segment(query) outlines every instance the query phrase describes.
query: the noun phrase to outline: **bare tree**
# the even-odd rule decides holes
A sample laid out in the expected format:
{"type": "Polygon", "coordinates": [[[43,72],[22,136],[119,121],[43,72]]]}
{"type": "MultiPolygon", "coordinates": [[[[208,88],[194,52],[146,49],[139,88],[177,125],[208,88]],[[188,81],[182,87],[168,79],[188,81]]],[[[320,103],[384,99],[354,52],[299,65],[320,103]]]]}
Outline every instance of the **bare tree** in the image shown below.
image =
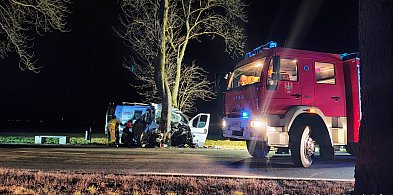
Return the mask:
{"type": "Polygon", "coordinates": [[[359,9],[359,37],[361,61],[361,95],[362,117],[360,131],[359,146],[359,155],[357,159],[355,171],[355,194],[393,194],[393,189],[392,180],[393,170],[392,166],[393,162],[393,129],[393,122],[392,118],[393,114],[393,92],[392,88],[393,82],[393,68],[392,70],[393,52],[393,17],[392,13],[393,5],[393,1],[389,0],[360,0],[359,9]]]}
{"type": "Polygon", "coordinates": [[[148,100],[156,99],[160,99],[162,103],[162,112],[160,127],[162,132],[166,132],[170,127],[168,120],[170,117],[171,99],[171,95],[168,78],[168,64],[167,39],[166,33],[168,28],[168,20],[169,0],[124,0],[120,2],[125,16],[120,19],[123,30],[116,31],[119,36],[124,39],[130,48],[133,55],[125,62],[124,66],[129,67],[136,77],[142,84],[137,87],[143,96],[145,94],[148,100]]]}
{"type": "Polygon", "coordinates": [[[184,105],[186,101],[187,103],[195,102],[197,96],[207,99],[211,98],[213,93],[206,91],[212,90],[208,83],[203,82],[205,86],[200,85],[192,86],[205,79],[203,68],[199,68],[194,63],[188,73],[193,73],[194,75],[186,78],[194,78],[193,83],[188,79],[189,84],[184,85],[186,81],[181,81],[185,72],[185,67],[184,62],[185,52],[190,42],[194,40],[198,41],[202,36],[219,37],[223,39],[226,45],[226,51],[233,54],[242,53],[245,39],[244,30],[238,22],[245,22],[245,5],[242,0],[170,0],[168,6],[168,17],[166,21],[167,27],[163,32],[161,30],[163,25],[160,13],[160,0],[122,0],[121,6],[125,14],[121,21],[124,31],[116,31],[126,42],[132,51],[132,56],[124,65],[132,71],[137,79],[142,81],[142,85],[136,86],[139,90],[148,100],[157,99],[158,89],[156,81],[154,79],[155,68],[154,63],[160,49],[161,37],[164,36],[166,41],[165,49],[166,53],[165,72],[165,80],[168,84],[168,90],[171,96],[171,102],[173,106],[184,110],[188,110],[192,107],[184,105]],[[195,89],[199,93],[190,93],[187,95],[182,94],[182,91],[190,91],[184,88],[189,87],[195,89]],[[200,91],[205,91],[207,96],[200,96],[200,91]]]}
{"type": "Polygon", "coordinates": [[[172,102],[174,106],[179,107],[179,92],[182,69],[182,64],[184,60],[185,52],[191,40],[198,40],[203,36],[209,36],[212,38],[219,37],[223,39],[225,43],[227,52],[234,53],[238,53],[242,54],[245,42],[244,29],[240,26],[239,21],[246,22],[245,5],[243,0],[179,0],[173,2],[170,7],[168,35],[169,36],[168,41],[170,45],[170,48],[173,53],[176,65],[176,73],[172,93],[172,102]]]}
{"type": "MultiPolygon", "coordinates": [[[[144,82],[140,88],[142,90],[147,88],[154,89],[146,96],[151,99],[158,93],[162,103],[161,121],[160,124],[161,132],[167,132],[170,128],[170,110],[172,106],[179,107],[179,93],[181,76],[185,52],[190,41],[197,40],[202,36],[219,37],[223,38],[228,52],[241,53],[244,45],[245,38],[243,28],[237,23],[240,21],[245,21],[246,16],[244,11],[245,5],[242,0],[127,0],[121,0],[121,6],[124,12],[124,17],[121,18],[121,22],[124,29],[117,31],[118,35],[123,38],[130,47],[132,51],[131,62],[132,62],[131,69],[135,70],[136,76],[140,81],[144,82]],[[152,79],[154,79],[155,87],[153,85],[152,79]],[[150,74],[154,74],[153,78],[150,74]]],[[[195,73],[194,76],[201,75],[201,69],[196,69],[194,64],[191,72],[195,73]]],[[[182,87],[190,87],[198,81],[194,79],[194,81],[182,87]]],[[[206,90],[210,87],[200,87],[199,90],[206,90]]],[[[190,98],[188,102],[195,101],[196,98],[190,98]]],[[[183,109],[188,107],[182,105],[183,109]]],[[[202,77],[200,81],[205,81],[202,77]]],[[[188,96],[182,96],[183,99],[188,96]]]]}
{"type": "Polygon", "coordinates": [[[33,38],[28,35],[35,30],[40,35],[53,29],[58,30],[63,32],[66,31],[66,16],[69,12],[67,6],[71,2],[68,0],[4,0],[0,2],[0,58],[5,58],[9,52],[16,52],[19,56],[20,59],[19,66],[21,70],[28,69],[37,72],[42,66],[36,66],[35,54],[31,50],[33,43],[33,38]]]}

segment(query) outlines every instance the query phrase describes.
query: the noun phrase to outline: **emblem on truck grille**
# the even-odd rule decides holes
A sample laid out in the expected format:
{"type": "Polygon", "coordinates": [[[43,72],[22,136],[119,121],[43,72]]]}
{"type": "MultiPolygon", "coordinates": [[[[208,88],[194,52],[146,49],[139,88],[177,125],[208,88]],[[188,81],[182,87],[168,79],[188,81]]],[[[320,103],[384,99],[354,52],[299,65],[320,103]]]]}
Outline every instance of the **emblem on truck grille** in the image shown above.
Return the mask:
{"type": "Polygon", "coordinates": [[[234,101],[238,101],[244,99],[244,95],[240,95],[238,96],[234,96],[233,99],[234,101]]]}

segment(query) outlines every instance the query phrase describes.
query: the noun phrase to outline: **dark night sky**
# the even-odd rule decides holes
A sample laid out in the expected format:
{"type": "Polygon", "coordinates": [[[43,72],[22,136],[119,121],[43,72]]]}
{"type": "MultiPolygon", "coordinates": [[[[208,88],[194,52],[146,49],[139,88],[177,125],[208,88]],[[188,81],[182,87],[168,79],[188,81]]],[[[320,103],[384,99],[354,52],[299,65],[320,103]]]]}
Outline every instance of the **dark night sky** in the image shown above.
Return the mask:
{"type": "MultiPolygon", "coordinates": [[[[35,36],[34,50],[38,60],[37,64],[44,66],[40,73],[36,74],[29,71],[21,71],[18,67],[16,55],[11,53],[9,58],[0,60],[0,107],[2,119],[56,119],[94,121],[100,123],[104,122],[105,109],[109,102],[119,102],[124,101],[137,102],[141,101],[129,84],[132,80],[131,75],[121,64],[128,51],[120,39],[114,35],[112,27],[118,25],[117,17],[121,14],[116,0],[80,0],[73,3],[69,23],[70,32],[66,33],[53,32],[47,34],[43,37],[35,36]]],[[[249,0],[247,9],[248,15],[248,21],[245,25],[248,37],[246,51],[272,40],[278,41],[279,46],[288,46],[301,49],[338,53],[358,51],[358,35],[357,28],[358,0],[253,0],[249,0]]],[[[232,58],[224,52],[224,45],[221,40],[203,39],[202,43],[195,43],[187,52],[189,61],[196,59],[198,63],[210,71],[210,78],[214,78],[215,72],[228,72],[241,58],[232,58]]],[[[199,111],[210,111],[214,109],[207,109],[222,105],[219,99],[205,104],[199,111]]],[[[218,117],[221,113],[214,111],[212,115],[218,117]]]]}

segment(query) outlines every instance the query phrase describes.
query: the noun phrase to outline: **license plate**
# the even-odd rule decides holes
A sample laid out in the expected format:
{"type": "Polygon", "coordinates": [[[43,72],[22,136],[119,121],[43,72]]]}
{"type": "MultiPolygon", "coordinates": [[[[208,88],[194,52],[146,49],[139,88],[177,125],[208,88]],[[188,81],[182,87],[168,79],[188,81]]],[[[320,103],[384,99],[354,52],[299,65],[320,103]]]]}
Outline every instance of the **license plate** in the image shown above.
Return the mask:
{"type": "Polygon", "coordinates": [[[240,127],[240,121],[233,121],[235,122],[231,122],[231,127],[240,127]]]}

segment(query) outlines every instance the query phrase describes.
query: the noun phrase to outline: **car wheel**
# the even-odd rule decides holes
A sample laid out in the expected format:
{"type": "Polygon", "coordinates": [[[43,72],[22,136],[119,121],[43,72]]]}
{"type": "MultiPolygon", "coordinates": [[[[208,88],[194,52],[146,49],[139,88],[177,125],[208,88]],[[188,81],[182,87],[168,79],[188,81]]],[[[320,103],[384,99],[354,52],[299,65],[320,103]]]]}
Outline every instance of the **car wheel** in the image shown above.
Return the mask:
{"type": "Polygon", "coordinates": [[[140,144],[140,147],[144,148],[145,147],[149,145],[149,140],[148,136],[146,132],[143,132],[140,136],[140,142],[139,140],[140,144]]]}

